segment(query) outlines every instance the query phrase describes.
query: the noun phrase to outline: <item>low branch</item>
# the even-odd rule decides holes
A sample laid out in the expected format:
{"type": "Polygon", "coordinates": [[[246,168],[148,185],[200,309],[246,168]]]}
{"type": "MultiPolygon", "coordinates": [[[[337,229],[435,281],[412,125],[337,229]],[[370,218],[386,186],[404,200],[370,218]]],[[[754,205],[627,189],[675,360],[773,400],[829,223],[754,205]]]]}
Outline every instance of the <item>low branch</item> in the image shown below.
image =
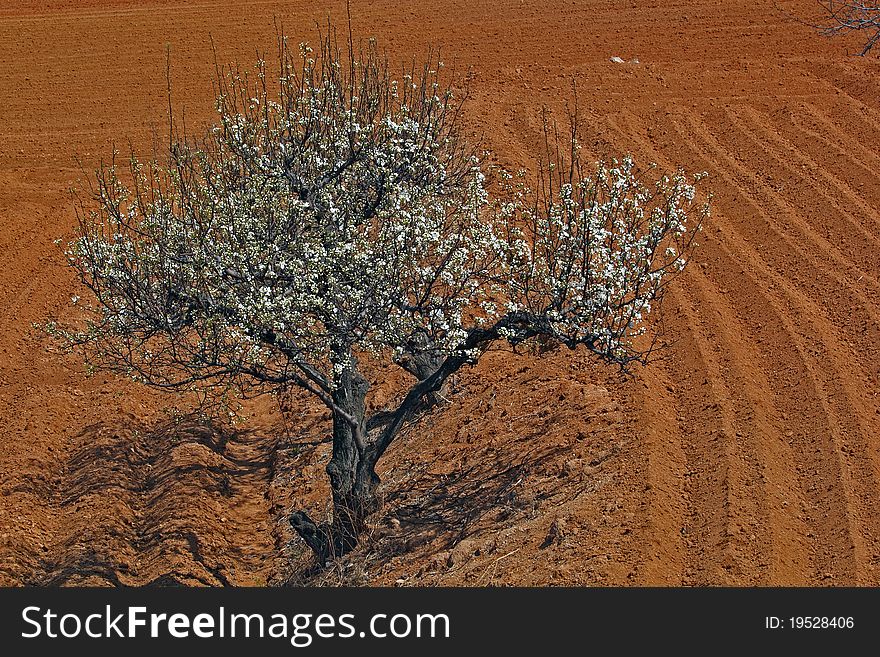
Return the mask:
{"type": "Polygon", "coordinates": [[[305,512],[298,511],[291,514],[289,521],[292,527],[304,541],[312,550],[318,560],[322,565],[326,562],[330,555],[331,541],[329,532],[326,526],[321,526],[315,523],[305,512]]]}
{"type": "MultiPolygon", "coordinates": [[[[440,389],[447,378],[474,359],[468,353],[475,349],[483,350],[490,343],[503,337],[514,342],[520,342],[539,333],[532,326],[535,318],[528,313],[520,312],[511,312],[500,319],[490,328],[476,327],[471,330],[468,336],[460,346],[442,362],[433,374],[415,384],[410,390],[396,410],[382,417],[386,427],[376,440],[367,446],[374,463],[379,460],[424,396],[440,389]]],[[[375,424],[374,416],[368,424],[375,424]]]]}

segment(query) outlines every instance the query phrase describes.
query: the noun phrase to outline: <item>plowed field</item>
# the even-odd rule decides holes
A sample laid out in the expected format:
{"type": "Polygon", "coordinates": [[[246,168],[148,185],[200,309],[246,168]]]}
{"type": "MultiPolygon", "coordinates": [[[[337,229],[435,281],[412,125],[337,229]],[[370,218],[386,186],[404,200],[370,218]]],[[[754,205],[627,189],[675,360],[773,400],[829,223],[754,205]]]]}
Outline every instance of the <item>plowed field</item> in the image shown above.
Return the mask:
{"type": "MultiPolygon", "coordinates": [[[[584,149],[594,156],[632,152],[639,162],[706,172],[716,200],[695,260],[670,293],[664,315],[668,348],[661,360],[625,379],[578,354],[494,355],[459,379],[448,406],[401,438],[381,465],[391,523],[380,520],[367,548],[325,578],[332,581],[426,584],[880,585],[880,84],[880,58],[851,56],[859,41],[823,38],[762,0],[688,1],[382,0],[352,7],[355,33],[376,36],[392,58],[405,60],[441,45],[446,62],[474,72],[467,119],[502,163],[533,167],[544,105],[561,116],[577,83],[584,149]]],[[[171,48],[172,98],[192,131],[212,120],[212,38],[221,60],[249,63],[272,48],[275,16],[294,40],[314,39],[315,20],[344,19],[344,3],[248,1],[12,0],[0,12],[0,584],[261,584],[287,581],[302,552],[285,521],[285,512],[301,505],[320,511],[325,498],[320,413],[301,398],[287,400],[283,415],[269,399],[250,408],[252,419],[235,429],[172,420],[168,409],[188,404],[109,376],[86,377],[77,361],[47,351],[48,338],[31,324],[68,314],[74,281],[54,240],[71,237],[75,220],[67,189],[83,181],[75,157],[89,170],[115,146],[147,153],[167,135],[166,48],[171,48]]],[[[813,4],[804,0],[784,6],[808,16],[813,4]]]]}

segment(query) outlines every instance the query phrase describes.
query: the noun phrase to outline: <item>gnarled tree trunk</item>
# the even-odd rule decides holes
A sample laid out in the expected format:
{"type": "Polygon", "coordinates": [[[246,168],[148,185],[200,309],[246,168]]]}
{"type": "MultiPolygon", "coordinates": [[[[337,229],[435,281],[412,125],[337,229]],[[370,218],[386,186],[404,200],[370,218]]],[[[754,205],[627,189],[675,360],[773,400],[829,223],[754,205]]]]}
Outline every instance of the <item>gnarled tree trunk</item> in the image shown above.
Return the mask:
{"type": "MultiPolygon", "coordinates": [[[[291,525],[312,549],[321,565],[354,549],[366,528],[366,519],[381,507],[377,491],[380,480],[375,471],[376,464],[408,415],[419,408],[434,406],[438,401],[437,395],[445,380],[445,376],[425,389],[411,405],[404,404],[397,412],[379,411],[368,422],[365,416],[366,400],[369,384],[357,368],[356,359],[349,353],[345,359],[352,365],[341,377],[332,393],[333,419],[333,446],[332,457],[326,468],[331,487],[333,503],[333,515],[331,523],[316,523],[303,511],[294,512],[290,518],[291,525]],[[370,436],[371,432],[388,435],[370,436]]],[[[416,333],[410,340],[407,351],[397,362],[424,384],[437,373],[444,359],[428,340],[427,335],[416,333]]]]}
{"type": "Polygon", "coordinates": [[[365,401],[369,383],[353,366],[342,375],[332,395],[333,403],[340,410],[333,413],[333,444],[332,457],[326,468],[331,487],[333,503],[333,517],[330,523],[315,523],[305,512],[297,511],[290,516],[290,523],[314,552],[319,563],[323,565],[330,559],[344,555],[356,547],[360,536],[366,528],[366,519],[381,507],[376,492],[380,481],[374,470],[379,455],[366,447],[367,431],[365,415],[365,401]]]}

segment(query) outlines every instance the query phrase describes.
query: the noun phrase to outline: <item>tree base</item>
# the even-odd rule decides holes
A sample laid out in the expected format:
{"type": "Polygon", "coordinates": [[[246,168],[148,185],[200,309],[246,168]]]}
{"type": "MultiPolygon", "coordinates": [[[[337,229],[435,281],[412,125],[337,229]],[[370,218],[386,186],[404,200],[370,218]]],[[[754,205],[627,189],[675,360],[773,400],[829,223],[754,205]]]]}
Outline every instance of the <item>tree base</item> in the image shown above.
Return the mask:
{"type": "Polygon", "coordinates": [[[292,527],[310,548],[314,554],[319,567],[324,567],[328,561],[345,555],[352,551],[358,544],[358,539],[360,532],[353,527],[347,525],[343,527],[338,524],[316,523],[303,511],[297,511],[291,514],[289,521],[292,527]]]}

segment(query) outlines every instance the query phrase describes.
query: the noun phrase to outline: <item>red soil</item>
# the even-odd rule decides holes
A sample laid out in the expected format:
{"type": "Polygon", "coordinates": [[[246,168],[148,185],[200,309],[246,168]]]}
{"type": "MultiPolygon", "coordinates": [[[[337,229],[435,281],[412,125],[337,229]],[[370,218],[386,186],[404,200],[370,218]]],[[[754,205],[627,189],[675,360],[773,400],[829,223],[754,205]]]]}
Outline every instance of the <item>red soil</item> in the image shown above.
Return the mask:
{"type": "MultiPolygon", "coordinates": [[[[587,584],[880,585],[880,304],[880,149],[880,60],[851,57],[857,41],[825,39],[780,14],[769,0],[620,2],[539,0],[402,2],[387,0],[352,9],[357,33],[376,36],[400,60],[441,44],[447,61],[476,72],[468,118],[504,163],[532,165],[542,104],[562,112],[575,79],[589,154],[632,152],[641,161],[708,171],[717,198],[696,259],[667,299],[665,359],[624,380],[579,354],[497,354],[461,378],[446,410],[422,421],[393,447],[382,466],[390,522],[379,521],[368,546],[323,576],[323,581],[417,584],[587,584]]],[[[192,129],[211,119],[211,34],[223,60],[253,61],[256,49],[272,52],[273,16],[283,17],[287,33],[306,40],[326,11],[308,2],[17,0],[0,11],[0,585],[168,582],[245,585],[287,581],[303,554],[283,518],[292,505],[323,510],[325,446],[300,445],[321,436],[320,412],[300,398],[286,400],[285,421],[269,399],[256,405],[238,432],[175,423],[167,407],[187,404],[109,376],[84,377],[81,364],[46,351],[47,340],[31,323],[68,315],[74,281],[54,240],[72,236],[73,212],[65,190],[82,180],[74,155],[89,168],[116,143],[146,152],[165,130],[165,47],[172,46],[173,95],[192,129]]],[[[392,384],[377,389],[377,405],[394,392],[392,384]]],[[[792,11],[810,11],[811,2],[788,2],[792,11]]]]}

